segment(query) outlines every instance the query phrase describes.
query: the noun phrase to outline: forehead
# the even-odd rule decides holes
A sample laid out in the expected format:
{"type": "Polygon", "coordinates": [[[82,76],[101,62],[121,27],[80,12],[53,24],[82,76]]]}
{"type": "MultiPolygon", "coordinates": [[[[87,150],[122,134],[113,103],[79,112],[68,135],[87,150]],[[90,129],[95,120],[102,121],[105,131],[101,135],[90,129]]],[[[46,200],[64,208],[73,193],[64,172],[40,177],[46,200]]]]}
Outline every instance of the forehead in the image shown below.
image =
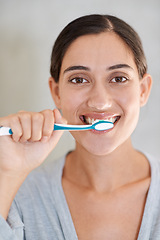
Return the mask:
{"type": "Polygon", "coordinates": [[[62,70],[69,65],[79,64],[83,64],[89,66],[99,66],[103,67],[105,64],[105,68],[113,64],[122,63],[128,63],[133,66],[136,67],[134,60],[134,57],[132,52],[125,42],[116,34],[112,32],[103,32],[105,33],[87,35],[79,37],[75,40],[72,43],[67,50],[64,56],[62,63],[62,70]]]}

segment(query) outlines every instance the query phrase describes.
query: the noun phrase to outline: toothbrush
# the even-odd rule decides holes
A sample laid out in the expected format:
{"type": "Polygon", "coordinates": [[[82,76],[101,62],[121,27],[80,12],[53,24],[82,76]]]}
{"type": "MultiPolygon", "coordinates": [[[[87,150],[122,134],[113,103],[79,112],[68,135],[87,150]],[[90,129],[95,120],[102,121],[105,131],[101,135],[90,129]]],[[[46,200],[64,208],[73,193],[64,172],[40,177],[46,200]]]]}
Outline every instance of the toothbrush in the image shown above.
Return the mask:
{"type": "Polygon", "coordinates": [[[113,126],[114,126],[112,122],[107,121],[103,120],[98,120],[100,121],[97,121],[90,125],[76,125],[54,124],[54,130],[67,130],[72,131],[85,130],[89,130],[93,129],[98,131],[102,131],[107,130],[113,128],[113,126]]]}
{"type": "MultiPolygon", "coordinates": [[[[54,126],[54,130],[63,130],[74,131],[85,130],[89,130],[93,129],[99,131],[103,131],[108,130],[112,128],[113,128],[114,124],[111,122],[103,120],[100,120],[95,122],[91,125],[75,125],[59,124],[55,123],[54,126]]],[[[13,133],[11,129],[12,128],[6,127],[0,127],[0,136],[8,135],[12,135],[13,133]]]]}

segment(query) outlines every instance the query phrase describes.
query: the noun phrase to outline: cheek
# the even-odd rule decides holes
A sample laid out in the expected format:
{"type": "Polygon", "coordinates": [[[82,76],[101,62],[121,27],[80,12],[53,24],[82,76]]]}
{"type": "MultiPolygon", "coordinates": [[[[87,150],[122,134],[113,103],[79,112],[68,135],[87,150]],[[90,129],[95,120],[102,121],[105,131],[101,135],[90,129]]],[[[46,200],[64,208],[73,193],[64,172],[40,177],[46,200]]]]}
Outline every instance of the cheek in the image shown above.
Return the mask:
{"type": "Polygon", "coordinates": [[[117,98],[119,102],[119,103],[122,107],[122,108],[128,112],[134,112],[132,111],[136,110],[140,108],[140,97],[139,88],[137,87],[133,88],[130,88],[132,89],[128,88],[126,89],[120,93],[120,94],[118,99],[118,92],[117,94],[117,98]]]}
{"type": "Polygon", "coordinates": [[[77,115],[77,112],[80,106],[82,105],[83,101],[83,97],[78,93],[76,93],[72,91],[65,91],[66,92],[61,92],[61,108],[63,115],[68,121],[71,124],[75,122],[73,122],[77,115]],[[67,94],[65,93],[67,92],[67,94]]]}
{"type": "Polygon", "coordinates": [[[135,128],[136,128],[139,117],[140,107],[139,89],[138,87],[137,87],[135,88],[130,90],[130,89],[125,93],[123,93],[123,96],[120,101],[121,107],[123,110],[124,122],[124,126],[126,130],[127,130],[129,135],[131,135],[135,128]]]}

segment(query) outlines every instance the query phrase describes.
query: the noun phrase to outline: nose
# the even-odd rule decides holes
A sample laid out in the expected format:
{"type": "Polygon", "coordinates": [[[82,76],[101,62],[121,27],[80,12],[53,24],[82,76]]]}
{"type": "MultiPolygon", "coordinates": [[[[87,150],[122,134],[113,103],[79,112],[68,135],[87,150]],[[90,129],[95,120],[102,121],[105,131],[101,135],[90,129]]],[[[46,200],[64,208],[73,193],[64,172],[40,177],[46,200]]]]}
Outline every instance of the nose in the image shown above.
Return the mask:
{"type": "Polygon", "coordinates": [[[88,107],[92,108],[93,109],[103,111],[101,110],[106,110],[112,106],[112,97],[110,92],[107,86],[105,86],[100,84],[98,85],[93,86],[88,95],[88,102],[87,100],[88,107]]]}

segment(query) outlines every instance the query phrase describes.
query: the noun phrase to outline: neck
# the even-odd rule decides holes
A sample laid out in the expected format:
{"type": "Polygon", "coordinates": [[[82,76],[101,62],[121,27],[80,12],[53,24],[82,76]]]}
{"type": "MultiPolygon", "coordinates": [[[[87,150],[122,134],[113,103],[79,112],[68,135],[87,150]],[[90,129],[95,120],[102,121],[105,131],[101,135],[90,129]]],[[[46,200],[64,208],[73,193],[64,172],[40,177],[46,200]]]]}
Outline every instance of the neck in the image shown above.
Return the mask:
{"type": "Polygon", "coordinates": [[[144,156],[133,148],[130,139],[120,147],[111,153],[103,156],[94,155],[88,152],[78,144],[76,146],[76,150],[71,153],[67,156],[66,164],[64,170],[64,176],[69,180],[84,187],[90,188],[95,191],[102,192],[107,191],[109,192],[132,182],[134,182],[144,178],[149,174],[149,165],[144,156]]]}

